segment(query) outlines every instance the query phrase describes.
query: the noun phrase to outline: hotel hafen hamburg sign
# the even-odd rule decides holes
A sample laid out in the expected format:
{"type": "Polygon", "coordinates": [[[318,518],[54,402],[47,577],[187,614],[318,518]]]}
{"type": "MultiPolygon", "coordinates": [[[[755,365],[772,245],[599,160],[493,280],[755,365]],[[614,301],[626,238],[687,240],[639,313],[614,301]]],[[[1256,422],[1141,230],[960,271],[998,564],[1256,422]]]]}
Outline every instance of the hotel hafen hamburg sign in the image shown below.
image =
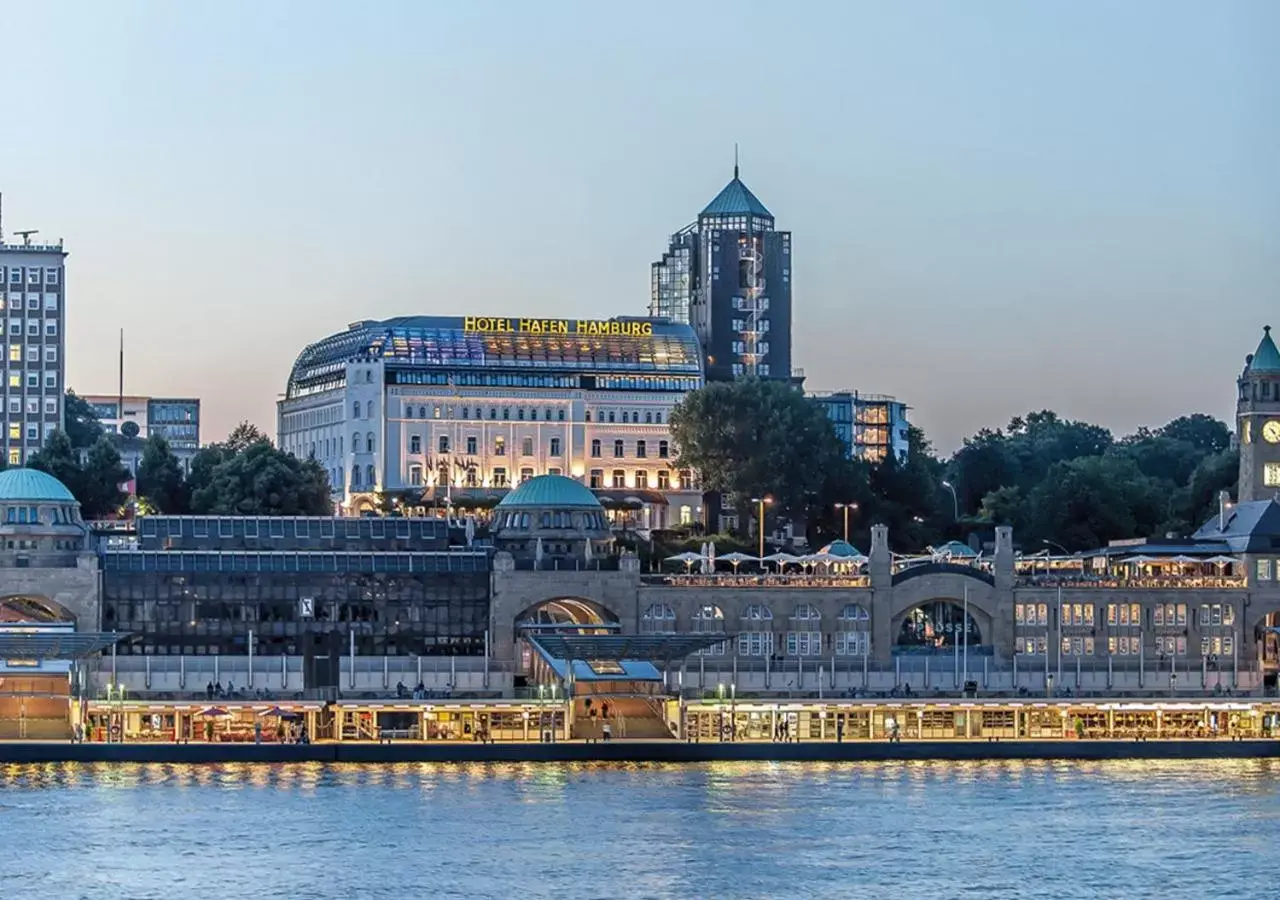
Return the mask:
{"type": "Polygon", "coordinates": [[[463,331],[470,333],[559,335],[617,336],[643,337],[652,335],[652,323],[645,321],[621,321],[537,319],[487,317],[468,317],[464,318],[463,331]]]}

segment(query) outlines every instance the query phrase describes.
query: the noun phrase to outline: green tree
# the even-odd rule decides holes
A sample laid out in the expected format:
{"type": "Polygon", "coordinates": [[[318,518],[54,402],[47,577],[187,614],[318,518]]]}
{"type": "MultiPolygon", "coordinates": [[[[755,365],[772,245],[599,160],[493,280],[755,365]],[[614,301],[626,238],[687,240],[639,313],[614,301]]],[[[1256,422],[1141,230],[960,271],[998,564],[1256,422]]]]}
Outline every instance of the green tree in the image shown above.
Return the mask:
{"type": "Polygon", "coordinates": [[[94,445],[105,432],[92,408],[88,403],[69,389],[64,397],[64,428],[74,450],[86,450],[94,445]]]}
{"type": "Polygon", "coordinates": [[[1052,540],[1073,551],[1093,549],[1114,540],[1155,534],[1168,515],[1168,498],[1160,483],[1142,474],[1133,460],[1121,455],[1079,457],[1055,463],[1044,478],[1028,495],[1030,525],[1028,538],[1052,540]]]}
{"type": "Polygon", "coordinates": [[[868,522],[888,525],[893,546],[900,551],[914,551],[940,541],[951,523],[952,513],[948,495],[944,518],[941,497],[942,466],[933,454],[931,445],[919,427],[911,426],[908,433],[908,452],[905,460],[901,460],[891,453],[871,469],[870,482],[873,498],[866,513],[868,522]]]}
{"type": "Polygon", "coordinates": [[[82,515],[86,518],[100,518],[116,514],[126,499],[126,495],[119,487],[131,478],[129,471],[122,463],[120,455],[110,436],[104,435],[98,439],[88,451],[83,464],[83,494],[77,495],[80,502],[82,515]]]}
{"type": "Polygon", "coordinates": [[[246,421],[241,421],[231,433],[222,446],[232,454],[240,453],[248,449],[253,445],[262,443],[271,444],[270,438],[254,425],[246,421]]]}
{"type": "Polygon", "coordinates": [[[150,507],[162,513],[173,515],[184,514],[189,511],[189,498],[181,463],[173,452],[168,442],[162,435],[154,434],[147,439],[138,465],[137,476],[137,495],[146,500],[150,507]]]}
{"type": "Polygon", "coordinates": [[[1191,445],[1206,455],[1223,452],[1229,448],[1231,441],[1231,433],[1226,424],[1210,416],[1200,413],[1177,418],[1165,425],[1160,431],[1161,436],[1184,442],[1191,445]]]}
{"type": "Polygon", "coordinates": [[[44,472],[61,481],[83,505],[85,490],[85,476],[78,453],[67,433],[57,429],[49,437],[42,448],[30,457],[27,466],[44,472]]]}
{"type": "Polygon", "coordinates": [[[251,441],[243,452],[229,453],[208,472],[207,481],[192,492],[191,508],[195,513],[223,515],[330,515],[332,510],[327,472],[313,460],[303,460],[274,448],[269,442],[251,441]]]}
{"type": "Polygon", "coordinates": [[[847,464],[845,449],[822,407],[785,382],[746,379],[732,382],[714,382],[685,396],[670,417],[671,433],[678,452],[679,465],[696,470],[705,490],[721,492],[730,508],[749,510],[751,497],[772,496],[774,512],[795,515],[821,503],[819,495],[831,470],[847,464]]]}

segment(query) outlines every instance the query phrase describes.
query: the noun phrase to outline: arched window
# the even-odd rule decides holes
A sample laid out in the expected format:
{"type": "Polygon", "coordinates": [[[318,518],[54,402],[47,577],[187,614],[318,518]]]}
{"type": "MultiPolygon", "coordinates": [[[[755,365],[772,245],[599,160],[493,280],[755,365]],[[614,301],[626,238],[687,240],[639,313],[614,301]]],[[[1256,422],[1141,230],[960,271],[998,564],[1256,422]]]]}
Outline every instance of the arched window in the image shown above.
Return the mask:
{"type": "Polygon", "coordinates": [[[360,467],[357,465],[353,467],[351,475],[351,487],[353,490],[361,488],[361,472],[360,467]]]}
{"type": "Polygon", "coordinates": [[[367,483],[369,487],[374,487],[376,484],[376,468],[372,465],[367,466],[367,483]]]}
{"type": "Polygon", "coordinates": [[[366,436],[366,443],[367,451],[372,453],[375,449],[375,440],[373,432],[368,432],[366,436]]]}
{"type": "MultiPolygon", "coordinates": [[[[708,634],[724,633],[725,629],[724,611],[718,606],[711,604],[705,604],[694,609],[691,620],[693,633],[708,634]]],[[[699,651],[699,655],[725,655],[728,640],[699,651]]]]}
{"type": "Polygon", "coordinates": [[[798,603],[794,609],[791,617],[790,628],[786,636],[786,652],[788,656],[816,656],[822,653],[822,636],[820,628],[821,614],[816,607],[808,603],[798,603]]]}
{"type": "Polygon", "coordinates": [[[357,419],[361,418],[361,404],[358,400],[353,403],[353,418],[357,419]]]}
{"type": "Polygon", "coordinates": [[[421,437],[417,435],[410,436],[410,453],[415,454],[421,453],[421,437]]]}
{"type": "Polygon", "coordinates": [[[640,632],[649,634],[672,633],[676,632],[676,619],[674,611],[671,607],[665,604],[651,604],[642,613],[640,623],[640,632]]]}
{"type": "Polygon", "coordinates": [[[867,656],[870,652],[870,616],[865,607],[857,604],[847,604],[842,609],[837,622],[838,629],[834,635],[834,651],[839,656],[867,656]]]}
{"type": "Polygon", "coordinates": [[[741,619],[741,630],[738,636],[737,647],[738,655],[760,657],[773,655],[772,612],[768,607],[760,604],[752,604],[744,608],[741,619]]]}
{"type": "Polygon", "coordinates": [[[353,452],[357,453],[361,451],[361,440],[359,432],[353,433],[352,442],[353,452]]]}
{"type": "Polygon", "coordinates": [[[426,419],[426,410],[425,406],[420,406],[418,412],[418,418],[426,419]]]}

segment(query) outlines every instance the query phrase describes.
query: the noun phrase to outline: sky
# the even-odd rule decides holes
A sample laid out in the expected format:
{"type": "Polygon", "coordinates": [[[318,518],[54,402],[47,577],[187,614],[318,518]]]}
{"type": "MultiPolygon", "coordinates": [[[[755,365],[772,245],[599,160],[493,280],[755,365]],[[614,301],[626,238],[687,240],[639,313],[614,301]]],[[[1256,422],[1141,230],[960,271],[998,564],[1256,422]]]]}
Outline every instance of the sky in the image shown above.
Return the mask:
{"type": "Polygon", "coordinates": [[[1231,419],[1235,379],[1266,325],[1280,322],[1280,7],[1274,0],[1022,2],[582,2],[134,2],[0,0],[0,33],[6,33],[0,175],[6,233],[29,227],[67,243],[68,385],[80,393],[115,392],[118,328],[126,330],[126,392],[202,398],[202,438],[217,441],[243,418],[275,433],[275,404],[299,350],[355,320],[412,314],[604,317],[647,310],[650,264],[731,176],[734,143],[740,144],[743,179],[793,235],[794,364],[805,369],[807,387],[895,394],[944,454],[977,430],[1043,407],[1125,432],[1198,410],[1231,419]]]}

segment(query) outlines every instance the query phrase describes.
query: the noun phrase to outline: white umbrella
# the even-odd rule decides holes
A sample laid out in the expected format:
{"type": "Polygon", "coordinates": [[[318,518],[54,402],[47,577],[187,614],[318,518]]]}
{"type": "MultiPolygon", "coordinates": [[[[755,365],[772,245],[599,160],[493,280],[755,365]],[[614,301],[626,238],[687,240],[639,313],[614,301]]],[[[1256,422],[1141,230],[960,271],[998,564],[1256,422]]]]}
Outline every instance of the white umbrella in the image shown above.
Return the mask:
{"type": "Polygon", "coordinates": [[[802,557],[783,552],[778,552],[761,558],[763,562],[771,562],[776,564],[780,570],[786,564],[799,562],[802,557]]]}
{"type": "Polygon", "coordinates": [[[704,560],[704,556],[698,553],[691,551],[687,551],[673,556],[667,557],[665,561],[672,562],[679,562],[684,564],[687,571],[696,562],[704,560]]]}
{"type": "Polygon", "coordinates": [[[1241,560],[1237,558],[1225,555],[1217,555],[1204,560],[1204,562],[1214,564],[1220,567],[1226,565],[1236,565],[1241,564],[1241,560]]]}
{"type": "Polygon", "coordinates": [[[735,551],[726,554],[718,559],[720,561],[729,562],[733,567],[736,574],[739,565],[744,562],[758,562],[759,558],[735,551]]]}
{"type": "Polygon", "coordinates": [[[542,537],[537,537],[535,544],[535,563],[540,564],[543,558],[543,546],[542,537]]]}
{"type": "Polygon", "coordinates": [[[1153,557],[1142,555],[1138,555],[1118,561],[1123,564],[1145,565],[1157,561],[1153,557]]]}
{"type": "Polygon", "coordinates": [[[1197,564],[1203,561],[1201,559],[1192,557],[1185,555],[1180,555],[1172,557],[1171,561],[1180,564],[1197,564]]]}
{"type": "Polygon", "coordinates": [[[592,559],[592,543],[589,537],[584,543],[584,560],[589,563],[592,559]]]}

